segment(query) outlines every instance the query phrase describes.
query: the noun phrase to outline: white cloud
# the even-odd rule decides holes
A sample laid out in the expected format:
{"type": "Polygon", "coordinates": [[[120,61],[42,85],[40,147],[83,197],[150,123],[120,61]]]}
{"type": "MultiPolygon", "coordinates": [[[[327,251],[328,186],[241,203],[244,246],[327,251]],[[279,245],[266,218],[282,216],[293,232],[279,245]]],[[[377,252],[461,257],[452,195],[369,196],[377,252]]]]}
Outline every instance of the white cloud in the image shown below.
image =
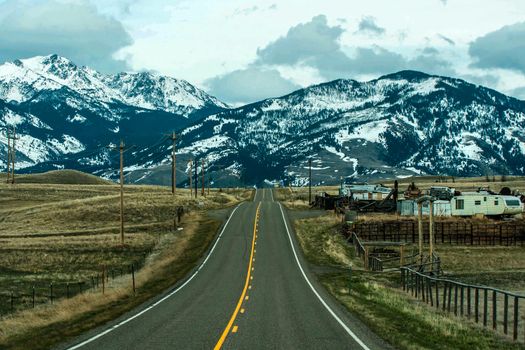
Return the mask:
{"type": "Polygon", "coordinates": [[[274,69],[267,69],[255,66],[251,66],[245,69],[236,70],[226,74],[215,77],[207,81],[209,91],[220,99],[232,104],[242,104],[252,102],[271,97],[277,97],[291,92],[301,87],[282,77],[280,73],[274,69]]]}
{"type": "Polygon", "coordinates": [[[99,13],[96,7],[85,2],[67,2],[55,0],[46,0],[37,2],[8,0],[0,4],[0,60],[2,61],[56,53],[69,58],[81,64],[91,66],[102,71],[111,72],[120,71],[126,69],[126,62],[117,60],[113,56],[118,50],[132,43],[132,39],[120,22],[115,19],[99,13]]]}
{"type": "MultiPolygon", "coordinates": [[[[310,54],[303,50],[300,59],[290,63],[291,57],[284,57],[288,62],[278,64],[274,55],[270,63],[256,68],[266,70],[276,79],[278,70],[282,79],[305,85],[343,76],[362,80],[403,68],[419,69],[441,74],[454,74],[487,83],[490,87],[508,92],[525,85],[523,74],[487,65],[474,67],[469,52],[469,44],[505,26],[520,22],[525,18],[525,3],[521,0],[485,1],[481,7],[479,0],[362,0],[358,1],[336,0],[314,1],[292,0],[283,1],[267,0],[51,0],[28,1],[0,0],[0,23],[11,9],[25,5],[37,10],[41,4],[60,3],[64,9],[70,6],[91,8],[93,3],[99,11],[92,11],[94,18],[106,18],[103,27],[107,35],[98,38],[106,45],[101,45],[103,63],[110,64],[113,57],[125,60],[132,70],[151,70],[184,79],[201,86],[217,77],[252,67],[257,58],[257,49],[263,50],[287,35],[292,28],[309,23],[318,15],[325,16],[326,41],[307,41],[319,52],[310,54]],[[358,31],[361,23],[361,30],[373,24],[378,35],[363,35],[358,31]],[[129,33],[134,43],[126,47],[131,41],[122,31],[129,33]],[[438,52],[422,51],[426,48],[433,48],[438,52]],[[373,21],[362,21],[373,14],[373,21]]],[[[86,55],[93,46],[88,42],[80,42],[68,53],[52,50],[70,57],[76,62],[97,61],[94,57],[80,58],[73,55],[86,55]]],[[[46,30],[48,24],[33,20],[38,11],[19,11],[19,23],[26,22],[34,28],[46,30]]],[[[0,31],[0,54],[11,57],[10,48],[32,47],[30,42],[20,46],[19,41],[1,47],[4,38],[0,31]]],[[[58,10],[49,13],[49,23],[66,22],[67,13],[58,10]]],[[[94,28],[83,20],[85,16],[68,16],[78,19],[79,27],[94,28]]],[[[71,33],[75,27],[62,26],[64,33],[71,33]]],[[[45,49],[61,48],[59,40],[45,49]]],[[[10,32],[18,35],[24,32],[20,26],[10,32]]],[[[38,33],[32,37],[47,42],[38,33]]],[[[86,39],[89,34],[78,34],[86,39]]]]}

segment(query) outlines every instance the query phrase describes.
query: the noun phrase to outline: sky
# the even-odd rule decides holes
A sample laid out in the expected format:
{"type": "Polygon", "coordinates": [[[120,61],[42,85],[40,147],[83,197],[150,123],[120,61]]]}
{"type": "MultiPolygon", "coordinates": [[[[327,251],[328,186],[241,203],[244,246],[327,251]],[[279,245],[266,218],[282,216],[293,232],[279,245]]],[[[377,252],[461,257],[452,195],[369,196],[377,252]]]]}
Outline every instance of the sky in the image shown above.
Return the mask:
{"type": "Polygon", "coordinates": [[[341,78],[365,81],[405,69],[419,70],[427,73],[461,78],[473,83],[489,87],[518,98],[525,99],[525,0],[335,0],[312,1],[298,0],[31,0],[0,0],[0,62],[54,53],[67,57],[79,65],[86,65],[105,73],[125,71],[148,71],[186,80],[228,103],[235,105],[283,95],[306,86],[341,78]]]}

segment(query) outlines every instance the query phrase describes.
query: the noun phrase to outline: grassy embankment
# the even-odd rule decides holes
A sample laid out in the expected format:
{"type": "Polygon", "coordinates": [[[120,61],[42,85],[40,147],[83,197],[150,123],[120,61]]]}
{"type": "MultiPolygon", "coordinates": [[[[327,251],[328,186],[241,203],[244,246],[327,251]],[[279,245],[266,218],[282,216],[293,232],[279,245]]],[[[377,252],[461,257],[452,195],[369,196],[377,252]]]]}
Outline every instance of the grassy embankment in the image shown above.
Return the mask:
{"type": "MultiPolygon", "coordinates": [[[[321,282],[336,298],[380,336],[399,349],[524,349],[523,343],[517,344],[502,336],[481,328],[470,321],[437,311],[409,296],[400,289],[399,273],[375,273],[362,270],[362,259],[354,257],[353,247],[348,246],[338,231],[340,220],[332,214],[318,218],[299,220],[295,222],[298,239],[309,262],[315,266],[331,267],[330,272],[325,268],[315,269],[321,282]],[[348,270],[348,266],[352,266],[352,278],[348,270]]],[[[438,246],[437,248],[443,260],[445,270],[459,279],[474,283],[483,283],[513,290],[525,290],[525,284],[519,278],[525,264],[525,247],[456,247],[438,246]],[[510,272],[514,276],[511,280],[504,275],[510,272]]]]}
{"type": "MultiPolygon", "coordinates": [[[[76,173],[75,185],[47,184],[62,181],[56,174],[34,176],[40,184],[31,184],[31,177],[14,186],[5,184],[0,178],[0,267],[0,290],[4,296],[11,293],[28,292],[33,285],[45,287],[52,283],[81,281],[101,272],[103,264],[109,268],[122,268],[126,271],[130,263],[139,263],[144,266],[136,276],[137,294],[133,297],[129,275],[112,280],[103,297],[100,290],[86,292],[67,300],[57,301],[54,305],[40,304],[33,310],[20,310],[0,319],[0,348],[47,348],[52,344],[109,320],[163,291],[187,274],[197,263],[210,244],[220,223],[206,215],[207,210],[227,207],[249,198],[252,191],[244,190],[212,191],[208,198],[190,199],[188,190],[179,189],[175,199],[167,188],[151,186],[127,186],[125,190],[125,207],[126,233],[124,246],[120,245],[119,226],[119,188],[102,180],[76,173]],[[181,223],[182,230],[173,231],[174,208],[179,204],[190,210],[181,223]],[[31,342],[34,337],[39,337],[38,346],[31,342]],[[93,185],[77,184],[86,180],[93,185]]],[[[4,298],[0,300],[5,310],[8,299],[4,298]]]]}

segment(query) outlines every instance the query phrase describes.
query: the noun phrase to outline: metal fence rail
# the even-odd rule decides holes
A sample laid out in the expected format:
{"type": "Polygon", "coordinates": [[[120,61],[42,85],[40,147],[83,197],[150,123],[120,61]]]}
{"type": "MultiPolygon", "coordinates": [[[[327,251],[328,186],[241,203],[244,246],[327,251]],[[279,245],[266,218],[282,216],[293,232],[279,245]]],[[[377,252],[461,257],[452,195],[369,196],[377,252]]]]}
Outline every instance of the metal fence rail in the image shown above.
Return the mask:
{"type": "Polygon", "coordinates": [[[522,330],[525,323],[525,295],[519,294],[490,287],[467,284],[447,279],[431,276],[408,267],[401,267],[401,283],[404,291],[434,307],[457,316],[462,316],[481,324],[485,327],[489,327],[506,335],[511,336],[513,340],[525,342],[525,330],[520,338],[520,323],[522,330]]]}

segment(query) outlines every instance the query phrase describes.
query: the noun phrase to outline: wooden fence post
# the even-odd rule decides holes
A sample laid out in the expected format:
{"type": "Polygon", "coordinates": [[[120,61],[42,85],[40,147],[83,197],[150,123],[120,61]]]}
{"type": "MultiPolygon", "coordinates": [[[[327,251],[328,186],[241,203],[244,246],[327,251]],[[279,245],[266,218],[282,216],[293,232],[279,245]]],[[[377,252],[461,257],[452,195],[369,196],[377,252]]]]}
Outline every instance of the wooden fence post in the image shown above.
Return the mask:
{"type": "Polygon", "coordinates": [[[487,322],[488,304],[488,290],[486,289],[484,289],[484,304],[483,321],[483,326],[485,327],[487,326],[487,322]]]}
{"type": "Polygon", "coordinates": [[[519,298],[516,296],[514,299],[514,318],[513,337],[514,341],[516,341],[518,337],[518,330],[519,310],[519,298]]]}
{"type": "Polygon", "coordinates": [[[479,321],[479,288],[475,288],[475,322],[478,323],[479,321]]]}
{"type": "Polygon", "coordinates": [[[508,335],[508,294],[505,293],[504,296],[504,313],[503,320],[504,326],[503,324],[504,330],[504,334],[508,335]]]}
{"type": "Polygon", "coordinates": [[[496,330],[497,328],[497,293],[494,289],[493,294],[493,302],[492,306],[493,324],[493,329],[496,330]]]}
{"type": "Polygon", "coordinates": [[[132,280],[133,293],[135,294],[136,290],[135,285],[135,275],[134,264],[131,264],[132,280]]]}

